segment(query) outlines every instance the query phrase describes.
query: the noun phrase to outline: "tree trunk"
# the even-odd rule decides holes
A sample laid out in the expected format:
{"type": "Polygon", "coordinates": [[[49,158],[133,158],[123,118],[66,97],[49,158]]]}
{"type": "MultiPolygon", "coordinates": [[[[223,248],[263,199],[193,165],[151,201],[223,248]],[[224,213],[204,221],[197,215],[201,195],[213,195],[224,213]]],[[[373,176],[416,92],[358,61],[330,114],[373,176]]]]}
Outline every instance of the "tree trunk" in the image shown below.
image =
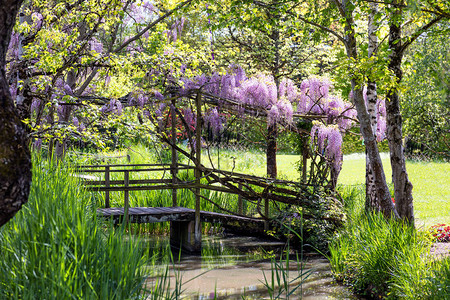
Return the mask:
{"type": "MultiPolygon", "coordinates": [[[[395,205],[400,217],[414,225],[413,199],[412,194],[412,185],[408,178],[403,150],[402,139],[402,118],[400,112],[400,107],[398,90],[394,88],[388,92],[386,105],[387,119],[387,136],[390,152],[390,158],[392,169],[392,178],[394,185],[394,195],[396,203],[395,205]]],[[[401,29],[395,20],[390,24],[389,35],[389,47],[390,51],[389,62],[389,69],[395,74],[398,83],[402,80],[402,73],[401,66],[403,54],[401,39],[401,29]]],[[[396,19],[401,12],[401,9],[397,9],[391,16],[392,19],[396,19]]]]}
{"type": "MultiPolygon", "coordinates": [[[[366,149],[366,199],[365,206],[366,210],[381,211],[380,202],[377,196],[376,187],[372,168],[371,167],[370,160],[366,149]]],[[[369,114],[372,131],[376,134],[377,126],[377,90],[376,83],[369,79],[366,96],[367,96],[367,110],[369,114]]],[[[369,58],[373,56],[378,46],[378,42],[376,34],[378,27],[374,19],[378,9],[378,3],[370,3],[371,9],[368,22],[368,56],[369,58]]]]}
{"type": "MultiPolygon", "coordinates": [[[[63,160],[66,153],[67,143],[67,138],[65,137],[61,140],[56,140],[55,151],[56,157],[58,162],[63,160]]],[[[71,69],[68,73],[66,83],[70,87],[72,91],[75,91],[77,80],[77,75],[75,70],[71,69]]],[[[73,108],[72,106],[65,106],[65,112],[59,122],[66,124],[68,124],[73,108]]],[[[81,41],[86,38],[86,22],[81,22],[78,27],[80,34],[76,40],[81,41]]],[[[76,91],[76,95],[80,96],[86,87],[87,86],[83,86],[78,90],[76,91]]]]}
{"type": "MultiPolygon", "coordinates": [[[[67,138],[63,136],[62,140],[56,140],[55,147],[55,154],[58,162],[62,162],[66,153],[67,143],[67,138]]],[[[64,124],[68,124],[70,119],[70,117],[72,110],[72,106],[69,105],[64,107],[64,113],[59,117],[61,118],[57,121],[60,123],[64,124]]],[[[74,70],[72,70],[68,72],[66,84],[67,83],[70,87],[73,91],[75,89],[76,83],[77,78],[74,70]]]]}
{"type": "Polygon", "coordinates": [[[391,200],[390,194],[383,168],[382,163],[377,144],[376,139],[371,127],[369,114],[367,113],[363,97],[362,89],[355,89],[356,84],[354,79],[352,81],[352,85],[354,93],[354,102],[360,123],[360,129],[363,136],[366,147],[367,154],[369,158],[376,190],[376,196],[380,201],[380,208],[383,214],[388,218],[392,216],[398,217],[398,215],[391,200]]]}
{"type": "MultiPolygon", "coordinates": [[[[27,66],[22,66],[17,73],[17,96],[15,100],[16,109],[21,120],[31,119],[31,106],[33,98],[30,94],[31,90],[29,84],[27,72],[27,66]],[[23,88],[19,92],[19,82],[22,81],[23,88]]],[[[20,34],[19,40],[18,63],[21,63],[23,55],[23,49],[22,44],[24,39],[23,34],[20,34]]],[[[22,10],[19,14],[19,23],[21,24],[25,22],[25,18],[22,7],[22,10]]],[[[27,126],[27,132],[30,133],[31,131],[31,126],[27,126]]]]}
{"type": "Polygon", "coordinates": [[[27,202],[31,183],[31,158],[29,147],[28,138],[25,127],[19,118],[12,98],[9,91],[9,87],[6,79],[5,60],[13,26],[15,25],[16,16],[22,1],[2,1],[0,7],[0,125],[0,227],[7,222],[20,210],[23,204],[27,202]]]}
{"type": "MultiPolygon", "coordinates": [[[[360,131],[363,136],[366,147],[366,150],[372,167],[377,196],[380,200],[381,209],[384,215],[388,218],[392,216],[399,217],[392,203],[384,172],[382,163],[377,144],[375,135],[372,129],[369,115],[367,111],[363,95],[363,90],[358,86],[356,78],[352,77],[351,80],[355,106],[360,124],[360,131]]],[[[355,23],[352,16],[351,6],[347,5],[346,0],[343,0],[342,3],[338,3],[343,14],[346,19],[346,25],[344,29],[346,33],[345,38],[345,44],[347,56],[356,60],[358,60],[356,38],[355,31],[353,26],[355,23]]]]}
{"type": "Polygon", "coordinates": [[[272,178],[276,178],[277,176],[277,164],[276,160],[277,146],[277,137],[278,133],[277,124],[275,123],[273,124],[268,126],[268,130],[267,145],[266,153],[267,173],[268,177],[272,178]]]}

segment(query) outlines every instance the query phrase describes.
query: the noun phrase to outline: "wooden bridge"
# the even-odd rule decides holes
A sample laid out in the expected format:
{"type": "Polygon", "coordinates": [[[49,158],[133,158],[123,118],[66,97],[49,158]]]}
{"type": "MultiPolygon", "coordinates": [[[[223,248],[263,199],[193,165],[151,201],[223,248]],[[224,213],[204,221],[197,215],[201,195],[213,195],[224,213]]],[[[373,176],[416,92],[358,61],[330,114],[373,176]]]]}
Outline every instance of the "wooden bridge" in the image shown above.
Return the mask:
{"type": "MultiPolygon", "coordinates": [[[[78,167],[77,172],[92,174],[102,173],[97,179],[88,178],[84,181],[90,190],[105,192],[105,207],[97,210],[99,216],[112,219],[116,223],[123,222],[142,223],[171,221],[171,239],[177,243],[181,243],[183,247],[191,251],[198,251],[201,247],[201,222],[221,223],[226,227],[240,228],[246,232],[260,232],[269,228],[269,203],[278,208],[279,203],[307,207],[311,204],[309,200],[314,192],[311,188],[316,186],[310,182],[314,177],[310,175],[310,179],[306,184],[306,154],[304,153],[303,183],[265,178],[205,167],[201,162],[202,102],[201,90],[195,98],[196,120],[195,132],[188,126],[182,114],[176,107],[174,97],[170,110],[171,125],[170,134],[155,133],[161,140],[171,148],[171,164],[165,164],[91,165],[78,167]],[[159,208],[153,207],[129,207],[129,191],[144,191],[147,190],[172,190],[172,207],[159,208]],[[238,195],[238,212],[228,210],[217,203],[201,194],[201,190],[207,190],[238,195]],[[184,150],[177,145],[176,134],[176,115],[180,118],[188,135],[189,145],[193,145],[194,151],[184,150]],[[177,192],[181,189],[190,190],[195,196],[195,208],[179,208],[177,192]],[[110,192],[124,192],[124,207],[110,208],[110,192]],[[200,211],[200,200],[208,201],[225,214],[221,213],[200,211]],[[250,204],[257,209],[252,216],[245,216],[243,206],[244,201],[250,204]],[[183,170],[194,172],[194,180],[181,180],[178,173],[183,170]],[[144,176],[144,179],[130,179],[130,174],[138,172],[153,172],[152,176],[144,176]],[[192,165],[178,163],[178,154],[184,155],[192,165]],[[115,175],[113,181],[110,176],[115,173],[123,173],[123,175],[115,175]]],[[[311,174],[326,174],[320,178],[327,178],[326,169],[322,170],[320,166],[325,164],[316,163],[315,158],[310,161],[316,165],[311,165],[311,174]]]]}
{"type": "MultiPolygon", "coordinates": [[[[178,178],[167,178],[173,169],[171,164],[128,164],[124,165],[99,165],[79,166],[77,170],[89,190],[103,192],[105,193],[105,206],[96,210],[99,217],[111,220],[115,225],[122,222],[139,223],[171,222],[171,238],[172,244],[180,244],[187,250],[195,252],[199,250],[201,241],[196,235],[196,226],[200,226],[201,222],[217,223],[235,232],[246,234],[263,234],[268,227],[269,207],[269,200],[291,204],[300,203],[302,198],[295,188],[296,183],[212,169],[201,166],[202,182],[198,180],[188,180],[182,181],[178,178]],[[227,211],[220,207],[225,213],[202,211],[197,204],[200,199],[211,201],[199,193],[201,189],[234,194],[238,196],[238,212],[227,211]],[[130,207],[129,194],[133,191],[150,191],[153,190],[172,190],[172,207],[130,207]],[[196,209],[177,206],[177,192],[180,188],[190,190],[196,195],[196,209]],[[124,207],[111,207],[110,194],[114,192],[123,192],[124,207]],[[259,218],[244,215],[244,205],[245,201],[253,203],[259,218]],[[155,171],[159,179],[131,179],[138,177],[150,178],[155,176],[155,171]],[[255,187],[259,187],[259,193],[255,187]],[[265,208],[261,208],[264,203],[265,208]]],[[[177,170],[196,171],[196,167],[178,163],[177,170]]]]}

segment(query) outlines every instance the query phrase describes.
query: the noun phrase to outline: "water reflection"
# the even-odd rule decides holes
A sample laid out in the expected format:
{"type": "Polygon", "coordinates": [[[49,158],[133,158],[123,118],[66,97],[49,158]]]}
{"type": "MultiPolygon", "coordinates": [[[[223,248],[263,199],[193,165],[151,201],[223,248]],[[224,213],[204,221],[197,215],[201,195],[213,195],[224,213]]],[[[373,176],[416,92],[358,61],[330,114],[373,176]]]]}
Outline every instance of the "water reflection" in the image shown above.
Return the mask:
{"type": "Polygon", "coordinates": [[[336,284],[333,280],[327,259],[309,256],[303,257],[297,256],[291,252],[289,260],[280,258],[285,245],[278,242],[248,237],[231,237],[225,238],[217,237],[204,237],[202,241],[202,256],[185,255],[176,250],[171,249],[168,237],[153,237],[146,240],[145,244],[148,248],[151,259],[148,264],[149,276],[147,283],[150,290],[169,265],[169,283],[171,288],[175,289],[177,281],[181,281],[181,299],[271,299],[270,294],[275,295],[279,294],[283,298],[289,293],[293,292],[291,299],[356,299],[345,287],[336,284]]]}

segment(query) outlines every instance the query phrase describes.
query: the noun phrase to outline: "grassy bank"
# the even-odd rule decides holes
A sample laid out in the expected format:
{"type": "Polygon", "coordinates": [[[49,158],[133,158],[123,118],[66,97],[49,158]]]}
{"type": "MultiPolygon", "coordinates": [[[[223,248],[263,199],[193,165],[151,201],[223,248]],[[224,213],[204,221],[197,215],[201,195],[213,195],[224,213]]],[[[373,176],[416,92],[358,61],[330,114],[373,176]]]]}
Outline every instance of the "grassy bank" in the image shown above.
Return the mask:
{"type": "Polygon", "coordinates": [[[29,201],[13,219],[0,229],[0,252],[2,256],[0,263],[0,299],[127,299],[139,296],[143,280],[142,271],[144,256],[134,242],[125,242],[122,232],[99,226],[88,194],[81,187],[77,179],[70,175],[70,170],[65,167],[58,167],[38,159],[34,159],[33,170],[33,181],[29,201]]]}

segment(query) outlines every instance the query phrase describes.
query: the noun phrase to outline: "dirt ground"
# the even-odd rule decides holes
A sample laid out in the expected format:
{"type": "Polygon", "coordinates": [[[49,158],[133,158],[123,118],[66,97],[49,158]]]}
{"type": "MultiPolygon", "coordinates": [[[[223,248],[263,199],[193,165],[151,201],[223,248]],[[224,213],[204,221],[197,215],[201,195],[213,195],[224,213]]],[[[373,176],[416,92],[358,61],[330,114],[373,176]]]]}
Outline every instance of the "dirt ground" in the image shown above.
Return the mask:
{"type": "Polygon", "coordinates": [[[450,256],[450,243],[434,243],[431,249],[431,255],[432,255],[439,259],[443,258],[448,257],[450,256]]]}

